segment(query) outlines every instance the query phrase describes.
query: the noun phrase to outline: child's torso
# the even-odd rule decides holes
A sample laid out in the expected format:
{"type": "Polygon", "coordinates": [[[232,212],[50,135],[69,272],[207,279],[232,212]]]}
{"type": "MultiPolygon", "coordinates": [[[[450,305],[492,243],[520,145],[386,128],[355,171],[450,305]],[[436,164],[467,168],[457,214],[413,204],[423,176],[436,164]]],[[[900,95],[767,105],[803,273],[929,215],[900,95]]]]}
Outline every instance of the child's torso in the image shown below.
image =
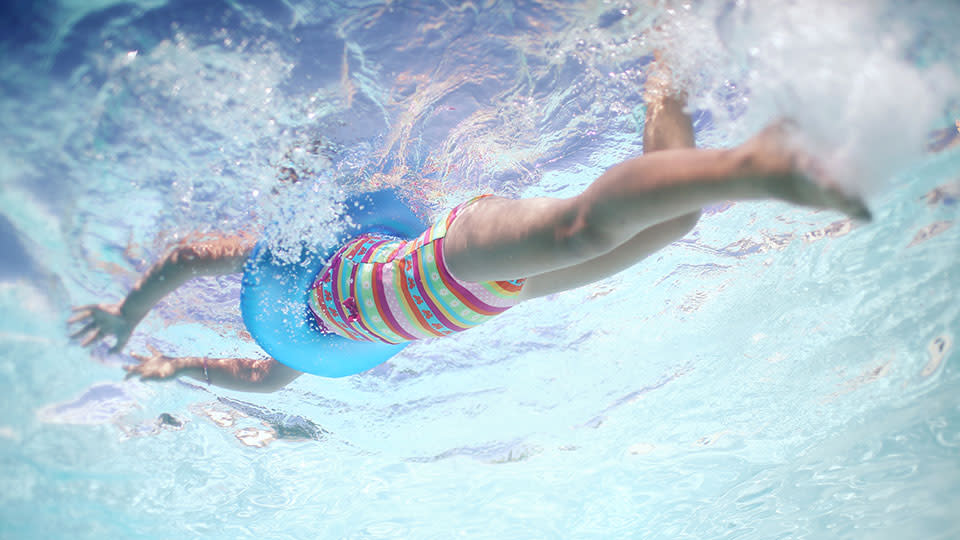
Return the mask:
{"type": "Polygon", "coordinates": [[[311,311],[327,329],[353,340],[397,343],[432,337],[440,337],[476,326],[516,305],[524,279],[478,283],[461,281],[452,276],[446,266],[443,255],[444,235],[458,212],[474,200],[456,208],[414,240],[406,240],[375,234],[362,235],[349,241],[333,255],[313,284],[309,297],[311,311]]]}

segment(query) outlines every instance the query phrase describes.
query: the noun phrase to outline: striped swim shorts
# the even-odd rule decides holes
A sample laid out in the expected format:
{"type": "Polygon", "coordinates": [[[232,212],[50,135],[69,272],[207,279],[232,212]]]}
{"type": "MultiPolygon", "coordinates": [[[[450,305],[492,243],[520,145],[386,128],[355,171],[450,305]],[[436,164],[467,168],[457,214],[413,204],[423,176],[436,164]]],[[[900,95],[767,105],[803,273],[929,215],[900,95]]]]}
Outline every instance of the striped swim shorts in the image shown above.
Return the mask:
{"type": "Polygon", "coordinates": [[[469,282],[458,280],[447,269],[443,255],[443,242],[448,229],[460,211],[486,195],[481,195],[458,206],[417,238],[410,240],[375,234],[364,234],[349,241],[332,256],[311,287],[309,298],[310,309],[321,326],[345,337],[359,341],[375,341],[395,344],[424,338],[441,337],[476,326],[517,304],[524,279],[507,281],[469,282]]]}

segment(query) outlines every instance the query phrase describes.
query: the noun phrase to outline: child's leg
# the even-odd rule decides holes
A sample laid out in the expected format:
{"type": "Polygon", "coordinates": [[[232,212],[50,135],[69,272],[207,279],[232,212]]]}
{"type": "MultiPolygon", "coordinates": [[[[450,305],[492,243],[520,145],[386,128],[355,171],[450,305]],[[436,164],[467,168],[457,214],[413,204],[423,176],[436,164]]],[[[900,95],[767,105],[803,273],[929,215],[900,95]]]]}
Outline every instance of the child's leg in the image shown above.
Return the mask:
{"type": "Polygon", "coordinates": [[[526,300],[572,289],[602,280],[634,265],[651,254],[682,238],[694,228],[700,215],[699,211],[648,227],[610,252],[573,266],[528,277],[518,298],[526,300]]]}
{"type": "MultiPolygon", "coordinates": [[[[644,258],[686,235],[696,224],[700,216],[699,210],[652,226],[639,232],[630,239],[609,252],[573,266],[529,277],[521,293],[524,300],[575,288],[604,279],[632,266],[644,258]]],[[[644,123],[643,148],[645,154],[660,150],[694,147],[694,132],[691,117],[684,112],[685,100],[669,91],[663,79],[649,81],[646,95],[647,104],[644,123]]]]}
{"type": "Polygon", "coordinates": [[[789,148],[789,131],[783,123],[770,127],[742,145],[730,150],[700,150],[689,148],[676,148],[650,153],[614,166],[602,175],[581,194],[570,199],[545,198],[514,200],[490,197],[468,207],[451,226],[444,243],[445,258],[451,272],[460,279],[471,281],[505,280],[535,276],[578,265],[613,251],[650,227],[698,212],[704,206],[722,200],[776,198],[798,204],[839,210],[859,218],[868,218],[870,214],[860,199],[847,197],[823,178],[813,178],[806,172],[808,156],[789,148]]]}

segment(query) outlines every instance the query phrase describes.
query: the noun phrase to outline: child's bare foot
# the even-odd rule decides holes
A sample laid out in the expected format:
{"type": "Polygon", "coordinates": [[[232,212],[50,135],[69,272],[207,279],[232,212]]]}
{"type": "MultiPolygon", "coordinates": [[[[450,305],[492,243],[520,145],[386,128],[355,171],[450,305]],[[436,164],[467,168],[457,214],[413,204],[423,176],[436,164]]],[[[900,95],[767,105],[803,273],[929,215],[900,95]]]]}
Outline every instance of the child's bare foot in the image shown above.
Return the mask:
{"type": "Polygon", "coordinates": [[[661,62],[659,52],[654,52],[655,59],[648,67],[648,73],[644,88],[644,94],[643,98],[648,107],[659,104],[665,98],[683,95],[683,90],[675,88],[672,75],[668,67],[661,62]]]}
{"type": "Polygon", "coordinates": [[[738,149],[746,156],[745,165],[753,178],[761,182],[763,194],[798,205],[837,210],[859,220],[868,221],[872,219],[870,211],[859,196],[846,193],[814,158],[800,148],[795,139],[795,125],[786,119],[768,126],[738,149]]]}
{"type": "Polygon", "coordinates": [[[695,146],[694,133],[690,116],[684,111],[687,101],[685,92],[675,87],[669,68],[662,64],[659,53],[655,53],[655,61],[649,66],[650,71],[645,84],[644,97],[646,108],[643,137],[643,147],[645,153],[673,148],[690,148],[695,146]]]}

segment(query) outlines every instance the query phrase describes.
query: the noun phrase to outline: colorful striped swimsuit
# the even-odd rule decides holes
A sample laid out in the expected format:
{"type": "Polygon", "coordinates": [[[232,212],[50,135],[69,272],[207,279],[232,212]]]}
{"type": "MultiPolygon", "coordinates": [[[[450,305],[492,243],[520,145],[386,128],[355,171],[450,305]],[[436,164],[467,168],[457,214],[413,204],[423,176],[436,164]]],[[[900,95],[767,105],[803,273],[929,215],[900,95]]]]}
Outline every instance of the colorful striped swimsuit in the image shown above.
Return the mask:
{"type": "Polygon", "coordinates": [[[467,282],[456,279],[447,269],[443,255],[443,242],[448,229],[460,211],[486,195],[481,195],[458,206],[417,238],[410,240],[375,234],[365,234],[351,240],[334,254],[316,279],[311,289],[309,303],[312,312],[322,327],[348,338],[360,341],[377,341],[394,344],[425,338],[444,336],[476,326],[516,305],[524,280],[481,282],[467,282]]]}

